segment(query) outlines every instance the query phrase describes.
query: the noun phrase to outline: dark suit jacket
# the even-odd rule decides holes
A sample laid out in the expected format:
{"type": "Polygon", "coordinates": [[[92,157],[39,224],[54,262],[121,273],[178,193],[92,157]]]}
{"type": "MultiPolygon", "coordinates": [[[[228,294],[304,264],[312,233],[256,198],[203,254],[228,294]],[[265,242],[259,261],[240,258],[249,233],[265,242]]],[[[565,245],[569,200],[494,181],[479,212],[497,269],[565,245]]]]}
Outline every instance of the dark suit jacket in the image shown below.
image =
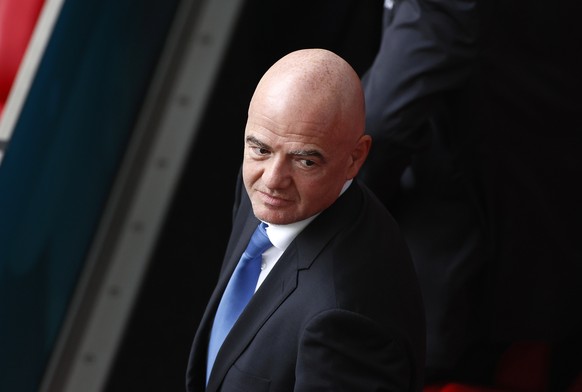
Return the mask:
{"type": "MultiPolygon", "coordinates": [[[[289,246],[253,297],[226,339],[217,357],[208,385],[207,391],[381,391],[420,391],[422,385],[425,337],[423,308],[415,274],[408,250],[399,233],[399,229],[385,208],[367,189],[354,182],[340,198],[305,228],[289,246]]],[[[194,339],[187,374],[187,391],[204,391],[207,346],[212,320],[225,287],[258,221],[253,214],[248,197],[239,182],[233,228],[217,286],[211,297],[194,339]]]]}
{"type": "Polygon", "coordinates": [[[477,342],[535,339],[560,340],[578,336],[582,325],[582,298],[581,188],[578,179],[582,177],[582,62],[577,49],[582,32],[579,16],[582,10],[581,2],[560,0],[550,3],[524,0],[396,0],[385,10],[382,43],[374,63],[364,77],[367,112],[367,132],[373,136],[372,150],[360,178],[386,203],[400,225],[411,250],[421,282],[427,313],[427,359],[429,366],[459,366],[464,349],[477,342]]]}

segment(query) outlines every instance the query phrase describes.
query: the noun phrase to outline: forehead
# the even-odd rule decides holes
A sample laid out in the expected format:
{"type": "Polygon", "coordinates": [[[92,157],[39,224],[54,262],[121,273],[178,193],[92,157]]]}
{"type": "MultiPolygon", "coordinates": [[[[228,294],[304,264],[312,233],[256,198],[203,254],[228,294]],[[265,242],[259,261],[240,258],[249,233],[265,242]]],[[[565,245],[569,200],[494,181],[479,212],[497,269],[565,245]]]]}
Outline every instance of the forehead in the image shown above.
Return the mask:
{"type": "Polygon", "coordinates": [[[245,133],[248,137],[249,133],[272,148],[283,145],[287,146],[291,149],[304,148],[302,145],[309,145],[304,147],[310,149],[316,148],[322,151],[333,151],[332,144],[337,149],[346,136],[340,130],[342,114],[336,97],[320,86],[306,86],[305,80],[300,80],[294,75],[286,74],[268,78],[261,82],[250,102],[245,133]]]}
{"type": "Polygon", "coordinates": [[[314,137],[312,138],[328,136],[330,130],[330,123],[323,118],[312,116],[306,117],[301,111],[294,113],[291,111],[281,112],[261,110],[249,110],[246,128],[247,131],[266,132],[270,132],[282,137],[314,137]]]}
{"type": "Polygon", "coordinates": [[[257,132],[271,138],[284,139],[291,141],[319,143],[323,144],[327,141],[338,137],[335,131],[336,116],[329,110],[313,102],[309,105],[297,100],[280,99],[267,95],[254,100],[249,108],[246,128],[246,132],[257,132]]]}
{"type": "Polygon", "coordinates": [[[264,117],[255,118],[250,115],[245,132],[245,140],[257,141],[273,150],[283,150],[287,152],[291,152],[299,150],[316,150],[323,154],[327,151],[332,150],[329,138],[323,128],[325,124],[299,121],[288,123],[280,123],[264,117]]]}

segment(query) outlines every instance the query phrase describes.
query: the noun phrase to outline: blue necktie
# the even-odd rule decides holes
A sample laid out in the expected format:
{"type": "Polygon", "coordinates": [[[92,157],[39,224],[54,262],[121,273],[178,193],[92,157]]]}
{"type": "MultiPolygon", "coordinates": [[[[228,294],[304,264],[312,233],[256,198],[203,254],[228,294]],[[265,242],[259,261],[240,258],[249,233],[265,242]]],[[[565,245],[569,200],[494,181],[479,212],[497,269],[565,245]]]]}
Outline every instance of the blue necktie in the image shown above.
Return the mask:
{"type": "Polygon", "coordinates": [[[214,321],[209,342],[206,379],[207,383],[215,359],[224,339],[254,293],[260,272],[262,259],[262,253],[272,245],[265,231],[266,223],[261,223],[254,232],[245,251],[242,256],[229,281],[217,310],[214,321]]]}

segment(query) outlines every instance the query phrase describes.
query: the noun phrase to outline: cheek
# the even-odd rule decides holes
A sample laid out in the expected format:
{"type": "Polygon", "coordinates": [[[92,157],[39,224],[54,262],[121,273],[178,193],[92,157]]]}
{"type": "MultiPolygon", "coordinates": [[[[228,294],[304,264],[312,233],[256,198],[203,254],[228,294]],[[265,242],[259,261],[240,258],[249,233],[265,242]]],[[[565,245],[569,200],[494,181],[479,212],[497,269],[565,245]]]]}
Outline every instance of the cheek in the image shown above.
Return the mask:
{"type": "Polygon", "coordinates": [[[253,162],[249,160],[245,160],[243,161],[242,170],[242,174],[245,185],[246,184],[252,183],[256,181],[258,170],[257,171],[257,166],[252,163],[253,162]]]}
{"type": "Polygon", "coordinates": [[[242,174],[243,182],[248,194],[252,197],[254,192],[259,189],[264,189],[265,185],[263,176],[264,170],[261,164],[251,160],[251,161],[245,163],[243,162],[242,170],[242,174]]]}

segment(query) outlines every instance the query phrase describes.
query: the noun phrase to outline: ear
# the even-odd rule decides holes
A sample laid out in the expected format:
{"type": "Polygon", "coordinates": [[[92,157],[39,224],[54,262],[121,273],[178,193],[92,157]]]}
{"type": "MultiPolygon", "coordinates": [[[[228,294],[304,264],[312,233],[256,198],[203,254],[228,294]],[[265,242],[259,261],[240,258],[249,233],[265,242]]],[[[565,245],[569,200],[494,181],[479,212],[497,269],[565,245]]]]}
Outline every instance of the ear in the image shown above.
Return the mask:
{"type": "Polygon", "coordinates": [[[350,156],[351,160],[350,164],[348,168],[348,178],[350,179],[355,177],[367,158],[372,143],[372,139],[370,135],[364,134],[358,140],[355,147],[352,151],[350,156]]]}

